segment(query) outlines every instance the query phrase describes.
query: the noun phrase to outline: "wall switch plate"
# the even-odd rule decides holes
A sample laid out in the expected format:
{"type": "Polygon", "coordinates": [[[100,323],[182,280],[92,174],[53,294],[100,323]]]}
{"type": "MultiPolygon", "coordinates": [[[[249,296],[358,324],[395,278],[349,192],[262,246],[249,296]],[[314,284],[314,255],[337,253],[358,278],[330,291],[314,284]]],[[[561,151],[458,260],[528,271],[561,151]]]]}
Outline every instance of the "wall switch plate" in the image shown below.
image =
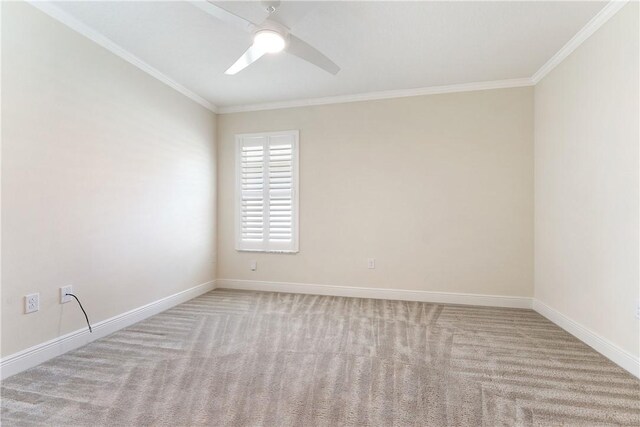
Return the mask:
{"type": "Polygon", "coordinates": [[[373,258],[369,258],[367,261],[367,267],[370,269],[375,269],[375,259],[373,258]]]}
{"type": "Polygon", "coordinates": [[[35,312],[39,310],[39,293],[33,293],[35,294],[30,294],[25,296],[25,314],[35,312]]]}
{"type": "Polygon", "coordinates": [[[68,293],[73,293],[73,289],[71,285],[68,286],[60,287],[60,304],[63,304],[72,301],[73,297],[65,295],[68,293]]]}
{"type": "Polygon", "coordinates": [[[252,271],[256,271],[257,269],[257,261],[253,260],[251,261],[250,262],[250,270],[252,271]]]}

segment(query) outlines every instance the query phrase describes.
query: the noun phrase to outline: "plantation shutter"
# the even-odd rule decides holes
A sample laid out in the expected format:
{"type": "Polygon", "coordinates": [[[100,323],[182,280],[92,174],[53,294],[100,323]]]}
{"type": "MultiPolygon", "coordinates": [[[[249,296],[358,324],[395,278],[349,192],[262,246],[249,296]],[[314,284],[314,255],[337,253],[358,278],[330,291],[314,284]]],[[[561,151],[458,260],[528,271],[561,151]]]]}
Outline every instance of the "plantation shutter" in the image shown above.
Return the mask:
{"type": "Polygon", "coordinates": [[[293,131],[259,134],[236,135],[236,172],[237,176],[236,187],[236,250],[244,250],[282,252],[298,252],[298,203],[297,199],[298,173],[298,131],[293,131]]]}

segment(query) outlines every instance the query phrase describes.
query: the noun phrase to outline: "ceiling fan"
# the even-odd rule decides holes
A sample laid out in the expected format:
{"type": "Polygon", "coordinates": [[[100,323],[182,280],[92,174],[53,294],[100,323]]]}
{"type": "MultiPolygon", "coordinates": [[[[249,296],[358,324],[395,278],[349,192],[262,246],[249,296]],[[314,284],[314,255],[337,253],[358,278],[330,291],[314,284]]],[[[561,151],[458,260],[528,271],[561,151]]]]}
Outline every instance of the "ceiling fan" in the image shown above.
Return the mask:
{"type": "Polygon", "coordinates": [[[319,51],[294,35],[290,31],[280,20],[277,12],[281,1],[262,1],[261,3],[269,14],[267,18],[259,25],[232,13],[221,7],[208,1],[191,1],[195,6],[222,21],[253,34],[253,43],[236,62],[226,70],[224,74],[233,75],[239,72],[266,54],[271,54],[283,51],[294,55],[334,75],[340,71],[340,67],[319,51]]]}

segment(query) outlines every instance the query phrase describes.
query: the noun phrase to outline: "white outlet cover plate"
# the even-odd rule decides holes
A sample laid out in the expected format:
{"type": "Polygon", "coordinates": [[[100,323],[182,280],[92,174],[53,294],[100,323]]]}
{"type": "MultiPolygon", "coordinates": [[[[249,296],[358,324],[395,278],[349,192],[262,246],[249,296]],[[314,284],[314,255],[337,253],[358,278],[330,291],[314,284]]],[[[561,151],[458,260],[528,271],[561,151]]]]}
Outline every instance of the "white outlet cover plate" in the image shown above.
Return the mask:
{"type": "Polygon", "coordinates": [[[30,313],[35,312],[39,310],[39,293],[33,293],[35,294],[30,294],[25,296],[25,313],[30,313]]]}
{"type": "Polygon", "coordinates": [[[65,286],[60,288],[60,303],[63,304],[72,301],[73,297],[65,295],[68,293],[73,293],[73,288],[70,284],[70,286],[65,286]]]}

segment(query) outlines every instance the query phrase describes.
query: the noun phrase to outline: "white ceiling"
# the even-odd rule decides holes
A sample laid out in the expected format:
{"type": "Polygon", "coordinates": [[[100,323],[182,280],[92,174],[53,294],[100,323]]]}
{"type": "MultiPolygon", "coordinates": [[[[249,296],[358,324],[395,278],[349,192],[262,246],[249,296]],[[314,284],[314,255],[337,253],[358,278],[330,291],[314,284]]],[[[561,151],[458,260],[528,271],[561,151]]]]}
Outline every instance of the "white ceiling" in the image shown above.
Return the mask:
{"type": "MultiPolygon", "coordinates": [[[[55,2],[56,6],[186,88],[217,106],[230,106],[458,84],[530,77],[584,26],[607,3],[586,1],[522,2],[293,2],[283,1],[279,12],[294,34],[316,47],[343,69],[335,76],[286,53],[266,56],[237,75],[229,76],[223,73],[251,44],[251,36],[214,18],[187,2],[85,1],[81,2],[55,2]]],[[[215,2],[220,6],[259,24],[267,15],[259,2],[215,2]]]]}

